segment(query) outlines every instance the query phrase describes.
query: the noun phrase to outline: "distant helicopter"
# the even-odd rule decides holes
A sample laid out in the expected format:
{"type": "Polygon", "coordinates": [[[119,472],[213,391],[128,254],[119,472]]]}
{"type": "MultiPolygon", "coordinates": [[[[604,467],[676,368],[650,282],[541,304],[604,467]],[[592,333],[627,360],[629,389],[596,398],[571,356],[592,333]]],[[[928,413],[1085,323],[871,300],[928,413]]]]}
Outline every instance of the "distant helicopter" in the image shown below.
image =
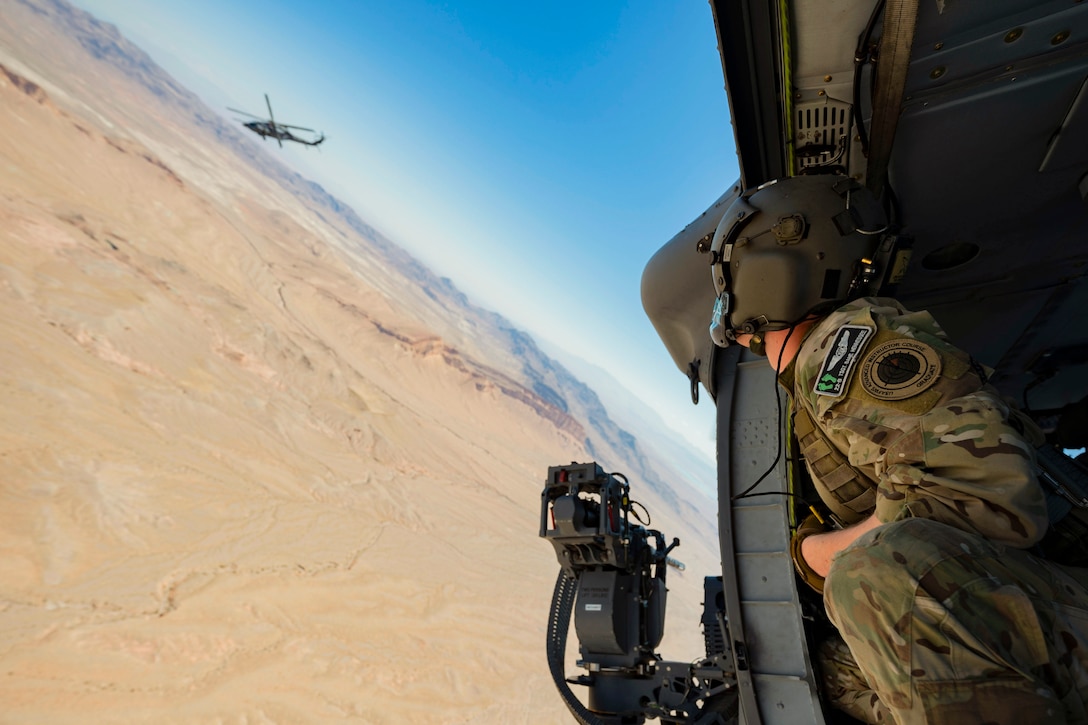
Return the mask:
{"type": "Polygon", "coordinates": [[[264,94],[270,117],[266,120],[252,114],[236,109],[228,107],[228,110],[259,120],[243,121],[243,126],[264,138],[270,137],[275,138],[282,148],[284,141],[290,141],[309,146],[319,146],[325,139],[325,135],[308,128],[284,124],[275,122],[268,95],[264,94]],[[310,140],[294,135],[288,128],[313,134],[318,134],[316,138],[310,140]]]}

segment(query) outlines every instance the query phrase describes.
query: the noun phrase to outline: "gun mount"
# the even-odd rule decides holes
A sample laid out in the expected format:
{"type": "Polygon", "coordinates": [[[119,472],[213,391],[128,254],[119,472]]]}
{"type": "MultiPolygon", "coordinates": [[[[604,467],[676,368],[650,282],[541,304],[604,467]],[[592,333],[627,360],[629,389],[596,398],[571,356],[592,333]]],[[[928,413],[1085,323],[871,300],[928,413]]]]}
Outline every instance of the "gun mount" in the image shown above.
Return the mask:
{"type": "Polygon", "coordinates": [[[623,474],[605,472],[596,462],[550,467],[542,494],[540,536],[553,544],[561,569],[555,586],[548,626],[548,660],[555,684],[578,723],[615,725],[644,722],[654,718],[673,723],[726,723],[734,720],[737,707],[736,682],[730,671],[732,659],[726,649],[725,621],[721,609],[721,577],[707,577],[704,582],[704,638],[707,644],[705,656],[692,663],[663,661],[656,651],[664,631],[667,567],[681,565],[667,555],[680,544],[678,538],[666,547],[664,534],[640,524],[650,521],[644,507],[630,498],[630,485],[623,474]],[[566,643],[572,611],[579,643],[581,676],[567,680],[565,670],[566,643]],[[587,707],[572,693],[571,684],[588,688],[587,707]]]}

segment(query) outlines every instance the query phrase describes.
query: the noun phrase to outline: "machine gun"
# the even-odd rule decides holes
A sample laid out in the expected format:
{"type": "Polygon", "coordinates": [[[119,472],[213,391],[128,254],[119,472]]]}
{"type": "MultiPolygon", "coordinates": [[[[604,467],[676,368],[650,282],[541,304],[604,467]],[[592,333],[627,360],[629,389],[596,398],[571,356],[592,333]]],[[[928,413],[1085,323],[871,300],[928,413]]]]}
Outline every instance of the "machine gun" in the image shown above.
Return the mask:
{"type": "Polygon", "coordinates": [[[654,718],[673,723],[727,723],[735,720],[737,708],[736,681],[731,672],[733,660],[727,649],[726,625],[720,607],[722,586],[720,577],[706,577],[703,620],[706,655],[693,663],[663,661],[655,651],[662,638],[666,604],[666,576],[669,565],[683,567],[667,555],[680,544],[678,538],[666,547],[664,534],[635,522],[649,523],[635,508],[646,509],[630,499],[629,482],[621,473],[606,473],[596,462],[550,467],[542,494],[540,536],[553,543],[560,566],[549,615],[547,653],[550,670],[565,704],[579,723],[617,725],[638,724],[654,718]],[[580,646],[579,665],[586,673],[567,680],[564,659],[572,610],[580,646]],[[571,684],[588,688],[588,708],[572,693],[571,684]]]}

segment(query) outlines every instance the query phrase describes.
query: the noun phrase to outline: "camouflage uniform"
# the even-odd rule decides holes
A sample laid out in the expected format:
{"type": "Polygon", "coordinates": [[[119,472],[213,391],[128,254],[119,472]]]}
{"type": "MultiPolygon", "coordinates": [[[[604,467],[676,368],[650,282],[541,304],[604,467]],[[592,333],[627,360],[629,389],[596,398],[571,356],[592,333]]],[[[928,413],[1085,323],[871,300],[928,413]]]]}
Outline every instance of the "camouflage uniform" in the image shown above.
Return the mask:
{"type": "Polygon", "coordinates": [[[825,586],[825,609],[847,645],[832,641],[821,647],[828,694],[835,705],[866,722],[957,723],[1088,722],[1088,570],[1062,568],[1026,553],[1046,532],[1047,516],[1043,493],[1035,477],[1030,425],[985,382],[986,371],[952,345],[930,314],[909,312],[893,300],[869,298],[846,304],[810,329],[796,358],[780,376],[798,406],[804,406],[825,437],[862,475],[862,484],[814,465],[811,453],[806,459],[822,499],[850,524],[874,512],[883,524],[834,557],[825,586]]]}

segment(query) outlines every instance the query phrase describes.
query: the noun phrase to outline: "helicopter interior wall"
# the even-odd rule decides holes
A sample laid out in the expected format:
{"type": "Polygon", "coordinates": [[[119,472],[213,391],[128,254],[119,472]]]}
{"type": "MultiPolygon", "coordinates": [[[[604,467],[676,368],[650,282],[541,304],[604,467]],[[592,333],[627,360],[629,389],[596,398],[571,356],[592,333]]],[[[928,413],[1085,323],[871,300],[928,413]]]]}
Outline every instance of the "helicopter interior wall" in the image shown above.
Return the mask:
{"type": "MultiPolygon", "coordinates": [[[[927,24],[923,8],[906,95],[890,166],[890,182],[899,200],[905,229],[914,239],[913,263],[897,294],[909,306],[932,311],[954,340],[1000,372],[995,382],[1004,393],[1020,401],[1028,388],[1032,409],[1054,409],[1088,396],[1088,378],[1071,351],[1088,342],[1088,284],[1086,280],[1088,211],[1081,187],[1088,170],[1088,112],[1083,111],[1088,65],[1088,47],[1082,38],[1077,46],[1042,57],[1009,57],[1010,22],[984,24],[957,40],[966,50],[952,48],[950,56],[934,50],[938,19],[927,24]],[[1066,365],[1052,377],[1041,379],[1034,361],[1057,354],[1066,365]],[[958,57],[973,59],[969,68],[958,76],[946,68],[958,57]],[[988,63],[990,73],[978,70],[988,63]]],[[[1076,18],[1063,12],[1062,23],[1037,21],[1026,29],[1044,33],[1088,24],[1083,7],[1076,18]]],[[[1033,53],[1042,42],[1035,38],[1036,46],[1022,45],[1020,53],[1033,53]]]]}
{"type": "MultiPolygon", "coordinates": [[[[910,308],[931,310],[956,342],[999,371],[995,383],[1011,398],[1022,401],[1026,389],[1033,409],[1055,409],[1088,396],[1088,382],[1080,352],[1088,342],[1088,281],[1088,202],[1088,3],[1065,0],[991,0],[985,3],[920,2],[902,109],[888,167],[906,231],[913,238],[914,256],[896,295],[910,308]],[[1060,364],[1047,371],[1039,360],[1058,360],[1060,364]]],[[[751,186],[786,173],[774,144],[785,126],[780,96],[770,95],[782,78],[763,78],[777,67],[777,26],[769,0],[712,0],[743,183],[751,186]]],[[[849,98],[841,84],[876,0],[829,0],[824,3],[789,2],[793,98],[799,103],[815,97],[849,98]]],[[[689,319],[673,306],[678,300],[657,299],[646,308],[652,320],[671,316],[703,333],[701,313],[689,319]]],[[[661,335],[683,372],[695,346],[692,339],[679,346],[669,343],[675,332],[661,335]]],[[[868,116],[869,71],[861,83],[863,115],[868,116]]],[[[883,32],[878,21],[872,38],[883,32]]]]}

